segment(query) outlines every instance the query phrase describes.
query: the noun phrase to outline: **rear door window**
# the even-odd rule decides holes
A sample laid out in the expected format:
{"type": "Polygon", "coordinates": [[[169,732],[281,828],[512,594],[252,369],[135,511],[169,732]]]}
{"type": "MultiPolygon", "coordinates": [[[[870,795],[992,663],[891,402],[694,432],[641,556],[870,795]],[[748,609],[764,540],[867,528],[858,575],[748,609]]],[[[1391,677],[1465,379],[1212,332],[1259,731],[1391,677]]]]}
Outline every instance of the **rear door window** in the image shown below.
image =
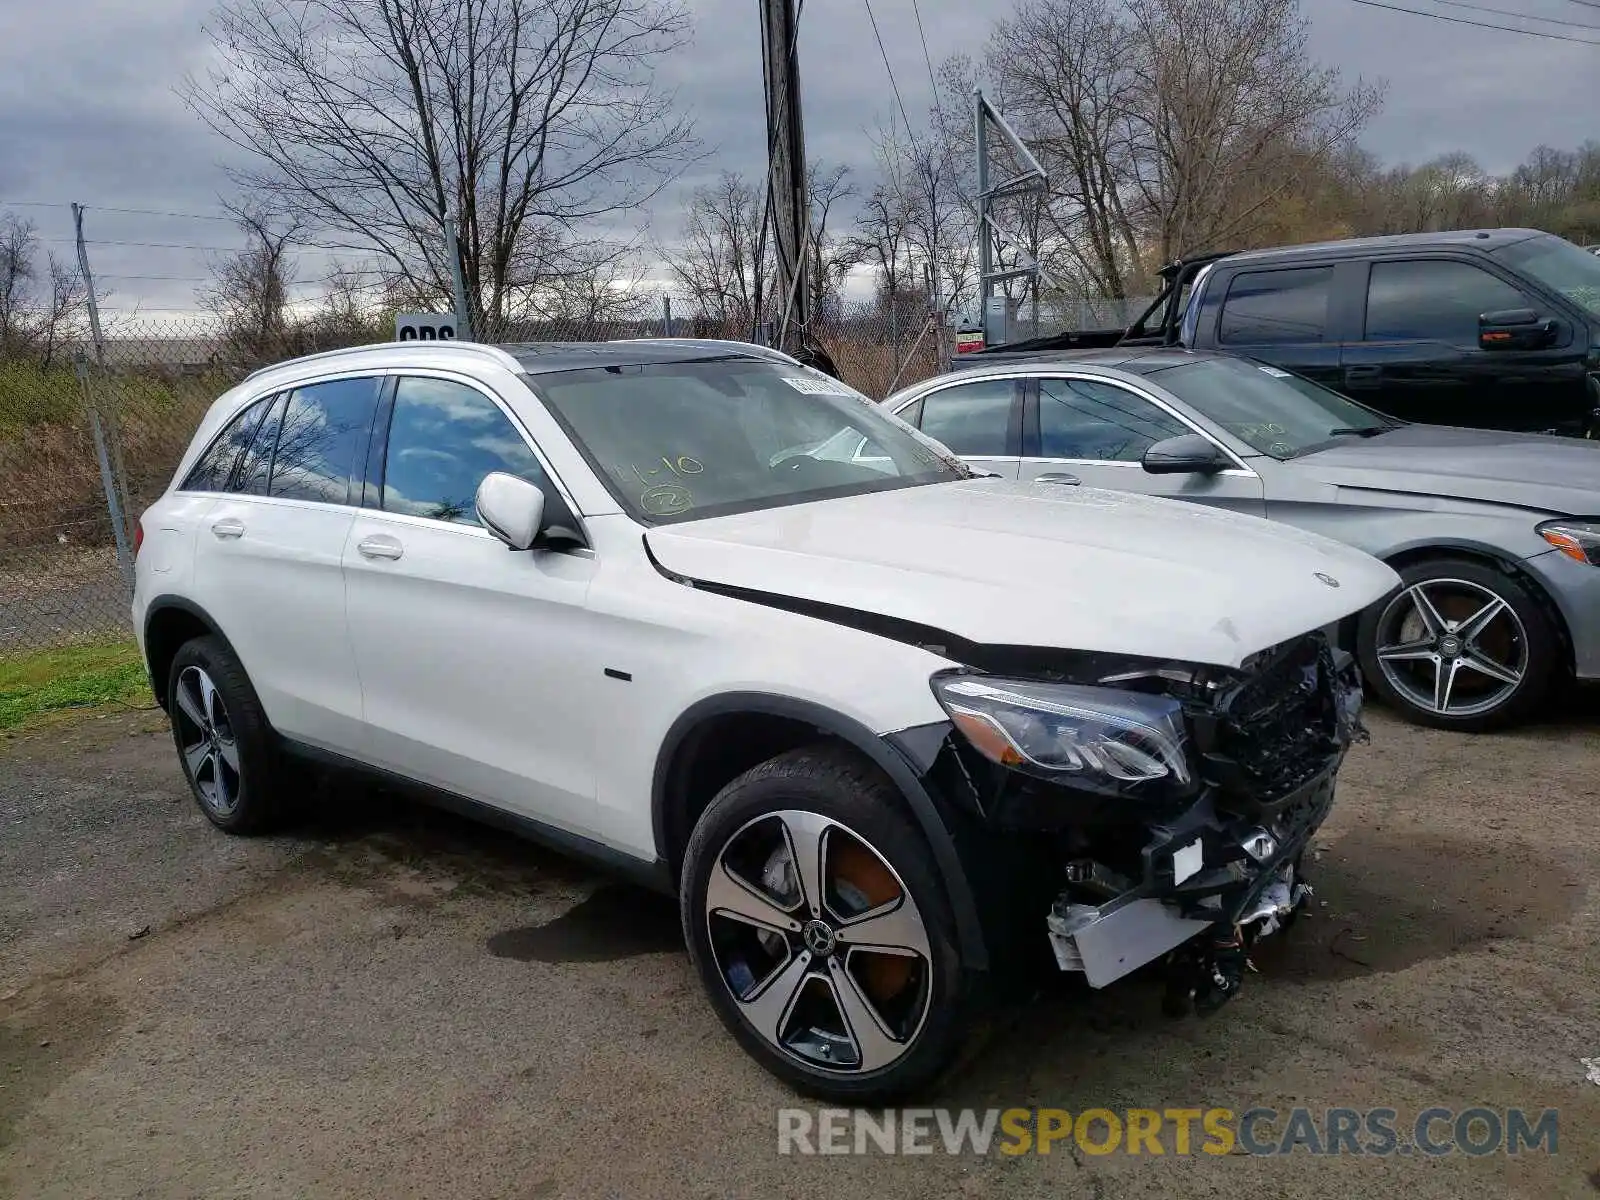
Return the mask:
{"type": "Polygon", "coordinates": [[[269,496],[342,504],[349,502],[350,479],[371,424],[378,397],[379,378],[371,376],[323,382],[295,389],[288,397],[272,463],[269,496]]]}
{"type": "Polygon", "coordinates": [[[1242,273],[1235,276],[1229,286],[1221,314],[1218,337],[1222,344],[1249,345],[1289,344],[1325,341],[1327,334],[1329,298],[1332,292],[1334,267],[1328,266],[1242,273]]]}
{"type": "Polygon", "coordinates": [[[940,389],[923,397],[920,425],[922,432],[938,440],[958,456],[1003,457],[1008,454],[1007,440],[1015,390],[1015,381],[1008,379],[976,381],[940,389]]]}
{"type": "Polygon", "coordinates": [[[1465,261],[1442,260],[1374,261],[1370,271],[1365,328],[1366,341],[1428,341],[1460,346],[1478,346],[1479,315],[1499,310],[1535,307],[1519,290],[1488,271],[1465,261]]]}

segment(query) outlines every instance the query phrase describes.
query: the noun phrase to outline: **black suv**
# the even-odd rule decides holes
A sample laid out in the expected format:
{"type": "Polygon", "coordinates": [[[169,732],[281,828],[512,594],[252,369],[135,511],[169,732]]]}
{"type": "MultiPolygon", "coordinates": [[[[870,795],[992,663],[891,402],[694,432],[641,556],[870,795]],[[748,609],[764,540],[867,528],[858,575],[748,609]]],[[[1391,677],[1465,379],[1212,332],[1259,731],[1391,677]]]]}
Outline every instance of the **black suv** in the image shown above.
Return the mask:
{"type": "Polygon", "coordinates": [[[1416,422],[1600,437],[1600,257],[1556,236],[1525,228],[1376,237],[1186,259],[1164,270],[1165,289],[1143,316],[1126,330],[1064,333],[957,358],[965,366],[995,359],[1118,344],[1173,343],[1235,352],[1306,375],[1384,413],[1416,422]]]}

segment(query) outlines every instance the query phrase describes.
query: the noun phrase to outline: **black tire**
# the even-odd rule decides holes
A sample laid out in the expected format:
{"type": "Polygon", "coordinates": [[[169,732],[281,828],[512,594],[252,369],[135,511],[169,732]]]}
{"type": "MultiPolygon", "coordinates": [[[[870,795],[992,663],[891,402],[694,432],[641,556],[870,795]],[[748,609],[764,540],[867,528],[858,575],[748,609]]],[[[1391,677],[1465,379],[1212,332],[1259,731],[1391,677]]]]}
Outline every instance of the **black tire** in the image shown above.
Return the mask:
{"type": "MultiPolygon", "coordinates": [[[[1357,651],[1368,686],[1410,722],[1431,727],[1471,732],[1502,728],[1523,721],[1537,711],[1565,670],[1563,644],[1547,606],[1524,583],[1499,569],[1471,559],[1441,557],[1412,563],[1401,570],[1401,587],[1362,613],[1358,626],[1357,651]],[[1408,594],[1419,585],[1429,585],[1430,594],[1443,596],[1446,601],[1458,595],[1465,613],[1473,601],[1495,596],[1507,606],[1489,630],[1504,645],[1503,655],[1489,655],[1489,662],[1505,666],[1508,657],[1520,668],[1520,682],[1485,680],[1476,668],[1462,670],[1459,677],[1471,685],[1505,692],[1502,698],[1489,705],[1489,691],[1478,708],[1451,699],[1450,704],[1462,711],[1439,712],[1432,699],[1418,700],[1417,693],[1425,690],[1429,661],[1389,665],[1408,687],[1396,686],[1379,659],[1380,643],[1393,647],[1394,621],[1408,603],[1408,594]]],[[[1413,631],[1424,624],[1419,611],[1409,621],[1413,631]]],[[[1457,649],[1454,641],[1446,649],[1457,649]]]]}
{"type": "Polygon", "coordinates": [[[174,656],[167,681],[167,707],[180,764],[196,804],[212,824],[229,833],[247,835],[268,832],[278,824],[283,813],[279,786],[282,770],[266,718],[246,672],[231,649],[217,636],[204,636],[185,643],[174,656]],[[213,683],[225,720],[213,722],[219,734],[211,747],[232,747],[238,770],[230,773],[219,749],[210,769],[202,768],[198,780],[191,755],[186,753],[186,742],[195,746],[196,722],[191,718],[193,693],[186,708],[179,687],[188,688],[198,670],[213,683]],[[214,786],[208,790],[205,782],[220,770],[231,804],[218,804],[214,786]],[[237,776],[237,789],[227,788],[231,776],[237,776]]]}
{"type": "MultiPolygon", "coordinates": [[[[686,945],[712,1004],[725,1026],[755,1060],[803,1094],[847,1104],[876,1103],[923,1088],[941,1073],[960,1049],[967,1033],[971,981],[961,958],[949,902],[922,837],[902,811],[893,782],[857,754],[837,745],[820,744],[783,754],[748,771],[723,788],[697,822],[685,853],[680,889],[680,907],[686,945]],[[917,992],[925,1004],[919,1026],[903,1040],[899,1058],[881,1069],[846,1071],[816,1067],[769,1041],[746,1018],[719,963],[707,911],[707,886],[724,850],[770,814],[794,810],[822,816],[888,863],[926,932],[928,972],[917,992]]],[[[850,971],[834,957],[813,959],[821,983],[831,982],[822,964],[850,971]]],[[[791,954],[810,957],[802,938],[793,934],[791,954]]],[[[794,909],[804,918],[804,901],[794,909]]],[[[831,847],[832,828],[823,844],[831,847]]]]}

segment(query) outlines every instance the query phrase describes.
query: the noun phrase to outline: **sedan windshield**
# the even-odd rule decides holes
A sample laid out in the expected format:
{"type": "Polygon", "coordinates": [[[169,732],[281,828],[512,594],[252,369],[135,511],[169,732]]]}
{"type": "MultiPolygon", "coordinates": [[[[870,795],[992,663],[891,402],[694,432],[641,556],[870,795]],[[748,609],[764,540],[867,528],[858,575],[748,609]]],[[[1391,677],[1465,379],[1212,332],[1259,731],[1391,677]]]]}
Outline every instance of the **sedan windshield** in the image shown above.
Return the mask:
{"type": "Polygon", "coordinates": [[[1554,235],[1540,235],[1499,247],[1493,252],[1496,257],[1521,270],[1550,290],[1581,306],[1592,316],[1600,319],[1600,257],[1554,235]]]}
{"type": "Polygon", "coordinates": [[[1318,450],[1347,437],[1370,437],[1395,427],[1397,423],[1303,377],[1246,358],[1204,358],[1149,372],[1149,377],[1197,412],[1261,453],[1285,460],[1318,450]]]}
{"type": "Polygon", "coordinates": [[[733,358],[586,369],[537,375],[530,382],[566,429],[619,504],[637,520],[658,524],[972,477],[973,473],[945,450],[843,383],[803,367],[733,358]]]}

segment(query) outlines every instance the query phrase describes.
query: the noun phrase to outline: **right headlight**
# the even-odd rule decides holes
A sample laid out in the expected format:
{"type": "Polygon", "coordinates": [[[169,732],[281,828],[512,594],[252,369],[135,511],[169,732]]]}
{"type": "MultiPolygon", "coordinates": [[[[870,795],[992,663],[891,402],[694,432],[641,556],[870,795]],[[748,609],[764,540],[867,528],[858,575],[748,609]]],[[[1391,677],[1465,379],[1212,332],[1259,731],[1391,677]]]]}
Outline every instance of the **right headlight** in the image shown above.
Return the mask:
{"type": "Polygon", "coordinates": [[[1185,788],[1193,781],[1186,753],[1187,738],[1181,704],[1169,697],[1095,686],[1008,679],[957,673],[933,677],[933,691],[959,731],[974,748],[995,763],[1077,787],[1113,794],[1125,793],[1130,786],[1164,781],[1185,788]]]}
{"type": "Polygon", "coordinates": [[[1592,565],[1600,566],[1600,518],[1562,518],[1541,523],[1535,528],[1542,538],[1567,556],[1592,565]]]}

